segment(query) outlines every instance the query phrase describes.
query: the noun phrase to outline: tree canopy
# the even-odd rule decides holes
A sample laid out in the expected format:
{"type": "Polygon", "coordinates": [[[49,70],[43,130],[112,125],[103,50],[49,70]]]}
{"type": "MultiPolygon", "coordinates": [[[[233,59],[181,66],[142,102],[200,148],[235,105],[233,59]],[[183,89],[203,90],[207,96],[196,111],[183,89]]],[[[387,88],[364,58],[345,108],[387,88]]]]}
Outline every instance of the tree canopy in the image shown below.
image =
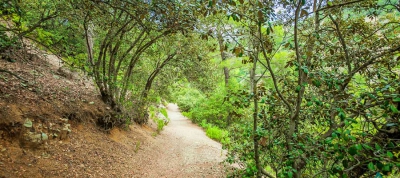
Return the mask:
{"type": "Polygon", "coordinates": [[[12,46],[19,39],[28,38],[61,55],[68,64],[86,71],[93,77],[103,101],[111,105],[116,114],[111,122],[121,124],[128,120],[143,124],[148,121],[147,109],[158,97],[177,102],[186,116],[208,129],[223,130],[214,137],[223,143],[228,152],[227,162],[244,166],[235,173],[244,177],[380,177],[399,173],[400,161],[400,3],[396,0],[278,0],[274,1],[258,0],[211,0],[207,1],[199,0],[178,1],[164,0],[141,1],[121,0],[45,1],[29,0],[23,2],[14,0],[1,2],[0,51],[12,46]],[[15,38],[3,34],[13,33],[15,38]]]}

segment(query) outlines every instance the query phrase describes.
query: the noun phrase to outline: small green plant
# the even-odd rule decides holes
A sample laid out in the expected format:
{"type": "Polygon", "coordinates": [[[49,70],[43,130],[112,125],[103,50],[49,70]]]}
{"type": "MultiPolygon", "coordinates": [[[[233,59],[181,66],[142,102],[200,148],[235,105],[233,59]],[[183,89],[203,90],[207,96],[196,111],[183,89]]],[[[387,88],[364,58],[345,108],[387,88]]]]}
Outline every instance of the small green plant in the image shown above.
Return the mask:
{"type": "MultiPolygon", "coordinates": [[[[125,129],[128,130],[130,125],[132,124],[132,122],[130,118],[129,117],[125,117],[125,129]]],[[[123,116],[120,115],[118,116],[121,120],[123,116]]]]}
{"type": "Polygon", "coordinates": [[[161,108],[160,111],[161,115],[162,114],[167,118],[168,118],[168,114],[166,108],[161,108]]]}
{"type": "Polygon", "coordinates": [[[224,138],[225,137],[228,135],[227,132],[228,131],[225,131],[215,126],[210,126],[207,128],[206,135],[212,139],[217,140],[215,141],[221,142],[224,138]]]}
{"type": "Polygon", "coordinates": [[[165,124],[163,120],[159,119],[157,121],[157,131],[159,134],[161,130],[162,132],[164,125],[165,127],[165,124]]]}
{"type": "Polygon", "coordinates": [[[11,47],[15,47],[21,45],[17,43],[17,38],[13,37],[9,38],[3,30],[1,33],[0,31],[0,52],[1,52],[6,49],[11,47]]]}
{"type": "Polygon", "coordinates": [[[141,145],[140,141],[137,141],[136,143],[134,152],[137,153],[140,148],[140,143],[141,145]]]}
{"type": "Polygon", "coordinates": [[[208,129],[209,126],[210,128],[210,123],[209,125],[205,119],[204,118],[200,124],[201,127],[207,129],[208,129]]]}
{"type": "Polygon", "coordinates": [[[192,118],[192,112],[182,112],[182,115],[190,119],[192,118]]]}
{"type": "Polygon", "coordinates": [[[157,132],[153,132],[152,135],[154,137],[155,137],[159,134],[157,132]]]}
{"type": "Polygon", "coordinates": [[[162,104],[165,106],[167,106],[169,104],[168,101],[164,100],[162,100],[162,104]]]}

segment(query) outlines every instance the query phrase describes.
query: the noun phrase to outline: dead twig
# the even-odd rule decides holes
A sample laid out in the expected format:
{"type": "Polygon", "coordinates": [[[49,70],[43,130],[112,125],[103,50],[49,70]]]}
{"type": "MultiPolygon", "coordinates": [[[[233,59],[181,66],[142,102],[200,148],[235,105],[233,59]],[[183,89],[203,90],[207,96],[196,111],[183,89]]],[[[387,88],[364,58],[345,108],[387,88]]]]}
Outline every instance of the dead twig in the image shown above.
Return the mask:
{"type": "Polygon", "coordinates": [[[13,73],[13,72],[3,69],[0,69],[0,72],[4,72],[9,74],[21,80],[22,80],[22,81],[27,83],[28,81],[18,75],[13,73]]]}

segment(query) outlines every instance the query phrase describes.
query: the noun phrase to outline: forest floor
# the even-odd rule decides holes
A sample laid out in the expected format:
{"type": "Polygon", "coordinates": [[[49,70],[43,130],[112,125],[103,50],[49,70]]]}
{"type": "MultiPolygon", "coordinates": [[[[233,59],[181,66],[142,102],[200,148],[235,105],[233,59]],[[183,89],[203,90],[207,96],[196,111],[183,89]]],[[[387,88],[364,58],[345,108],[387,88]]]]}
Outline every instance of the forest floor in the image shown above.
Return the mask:
{"type": "Polygon", "coordinates": [[[219,143],[207,137],[202,129],[181,115],[177,106],[172,104],[167,107],[171,121],[157,136],[157,125],[151,121],[146,125],[133,124],[124,128],[114,128],[108,131],[102,130],[96,123],[98,118],[110,116],[110,108],[99,99],[98,92],[92,81],[78,73],[68,71],[55,55],[48,55],[40,50],[30,50],[26,51],[15,51],[11,54],[0,54],[0,69],[8,72],[0,72],[0,177],[87,177],[226,177],[224,162],[225,154],[219,143]],[[65,127],[69,130],[67,136],[61,136],[65,127]]]}

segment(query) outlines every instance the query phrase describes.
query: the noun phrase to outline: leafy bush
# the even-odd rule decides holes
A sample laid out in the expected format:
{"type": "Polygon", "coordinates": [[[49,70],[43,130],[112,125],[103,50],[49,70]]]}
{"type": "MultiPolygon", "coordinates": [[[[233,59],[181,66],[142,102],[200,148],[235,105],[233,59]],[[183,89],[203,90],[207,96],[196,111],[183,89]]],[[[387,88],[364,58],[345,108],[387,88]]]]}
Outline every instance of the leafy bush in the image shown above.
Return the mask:
{"type": "Polygon", "coordinates": [[[199,103],[205,99],[205,96],[198,90],[193,88],[187,87],[189,88],[184,88],[177,93],[176,94],[178,97],[176,101],[181,110],[186,112],[191,110],[193,108],[199,103]]]}
{"type": "Polygon", "coordinates": [[[212,139],[217,140],[215,141],[221,142],[225,139],[224,138],[228,136],[228,132],[219,128],[215,126],[209,125],[206,131],[206,135],[212,139]]]}
{"type": "Polygon", "coordinates": [[[166,108],[161,108],[160,110],[160,114],[161,113],[168,119],[169,119],[168,114],[166,108]]]}
{"type": "Polygon", "coordinates": [[[11,47],[15,47],[17,44],[17,39],[13,37],[12,38],[8,37],[4,31],[2,32],[0,32],[0,52],[1,52],[6,49],[11,47]]]}
{"type": "Polygon", "coordinates": [[[160,119],[158,119],[157,122],[157,131],[158,133],[163,130],[163,128],[165,125],[164,121],[160,119]]]}
{"type": "Polygon", "coordinates": [[[192,112],[182,112],[182,115],[190,119],[192,118],[192,112]]]}
{"type": "Polygon", "coordinates": [[[152,120],[156,123],[157,123],[157,131],[158,133],[163,130],[163,127],[168,124],[169,120],[168,114],[166,108],[162,108],[158,109],[158,108],[152,105],[150,106],[149,107],[149,115],[152,120]],[[160,119],[157,114],[157,113],[161,113],[167,120],[166,122],[164,119],[160,119]]]}
{"type": "Polygon", "coordinates": [[[200,126],[206,129],[210,126],[204,118],[200,124],[200,126]]]}

